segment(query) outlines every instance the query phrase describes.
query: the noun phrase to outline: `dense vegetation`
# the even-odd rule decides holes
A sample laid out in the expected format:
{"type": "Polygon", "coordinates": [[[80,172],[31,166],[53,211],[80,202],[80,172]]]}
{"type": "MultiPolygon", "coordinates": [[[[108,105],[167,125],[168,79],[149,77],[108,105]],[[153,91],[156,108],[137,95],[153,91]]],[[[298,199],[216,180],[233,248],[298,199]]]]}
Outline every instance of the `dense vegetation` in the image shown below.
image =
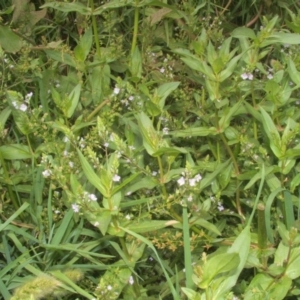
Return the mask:
{"type": "Polygon", "coordinates": [[[0,291],[4,300],[70,299],[183,299],[206,300],[241,299],[300,299],[300,109],[300,3],[292,0],[152,0],[85,0],[63,1],[33,0],[0,0],[0,218],[0,291]]]}

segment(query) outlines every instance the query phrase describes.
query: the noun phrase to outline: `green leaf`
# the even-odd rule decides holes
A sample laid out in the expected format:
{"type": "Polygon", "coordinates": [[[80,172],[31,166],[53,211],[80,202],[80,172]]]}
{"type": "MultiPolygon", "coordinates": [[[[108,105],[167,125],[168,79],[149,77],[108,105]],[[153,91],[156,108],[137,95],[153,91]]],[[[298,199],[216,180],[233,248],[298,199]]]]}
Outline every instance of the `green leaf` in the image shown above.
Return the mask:
{"type": "Polygon", "coordinates": [[[292,248],[290,255],[288,265],[285,274],[287,277],[293,280],[299,277],[300,277],[300,270],[299,266],[300,262],[300,248],[298,247],[293,249],[292,248]]]}
{"type": "Polygon", "coordinates": [[[7,52],[11,53],[15,53],[19,51],[22,47],[22,39],[17,35],[7,26],[0,25],[0,46],[7,52]]]}
{"type": "Polygon", "coordinates": [[[215,277],[221,273],[228,272],[232,270],[237,268],[240,262],[240,258],[238,254],[239,253],[222,253],[224,254],[219,254],[212,257],[208,259],[208,261],[204,264],[203,271],[203,275],[199,284],[198,285],[200,288],[205,289],[209,286],[211,282],[215,277]]]}
{"type": "Polygon", "coordinates": [[[145,221],[130,223],[126,228],[136,233],[143,233],[151,231],[155,231],[166,227],[168,226],[172,226],[177,224],[180,222],[173,220],[164,221],[156,220],[148,220],[150,221],[145,221]]]}
{"type": "Polygon", "coordinates": [[[140,77],[141,79],[142,71],[142,57],[138,47],[136,46],[133,53],[132,52],[131,59],[130,70],[132,77],[136,80],[134,81],[139,81],[140,77]]]}
{"type": "Polygon", "coordinates": [[[180,83],[181,82],[170,82],[159,86],[157,90],[157,96],[159,99],[159,106],[163,109],[165,105],[165,101],[168,96],[175,90],[176,90],[180,83]]]}
{"type": "Polygon", "coordinates": [[[188,152],[185,148],[175,147],[161,147],[160,149],[152,154],[153,157],[157,157],[163,155],[163,154],[169,156],[176,156],[182,153],[185,154],[189,153],[188,152]]]}
{"type": "Polygon", "coordinates": [[[289,75],[291,79],[295,84],[299,86],[300,84],[300,72],[297,70],[295,65],[293,61],[290,57],[288,57],[287,62],[288,68],[287,68],[289,75]]]}
{"type": "Polygon", "coordinates": [[[215,127],[209,127],[211,128],[205,127],[192,127],[194,128],[189,128],[175,131],[171,131],[169,134],[175,137],[187,137],[198,136],[202,136],[215,135],[219,133],[215,127]]]}
{"type": "Polygon", "coordinates": [[[10,116],[12,111],[10,107],[7,107],[1,111],[0,116],[0,131],[4,129],[6,122],[9,117],[10,116]]]}
{"type": "Polygon", "coordinates": [[[237,38],[249,38],[253,40],[257,38],[256,37],[255,33],[252,29],[243,27],[239,27],[239,28],[234,29],[231,34],[232,37],[237,38]]]}
{"type": "Polygon", "coordinates": [[[78,148],[77,151],[81,164],[84,173],[87,178],[91,184],[95,186],[98,190],[105,198],[109,198],[109,192],[102,183],[101,180],[96,174],[90,165],[87,160],[80,151],[78,148]]]}
{"type": "Polygon", "coordinates": [[[71,92],[68,97],[68,99],[66,115],[69,118],[71,118],[74,113],[77,106],[80,98],[81,88],[81,84],[79,84],[75,86],[75,87],[71,92]]]}
{"type": "Polygon", "coordinates": [[[264,129],[269,139],[270,143],[270,147],[275,155],[279,158],[284,155],[284,153],[281,148],[281,139],[275,124],[267,112],[261,107],[259,107],[262,117],[261,121],[262,121],[264,129]]]}
{"type": "Polygon", "coordinates": [[[217,227],[213,224],[209,222],[202,218],[197,219],[194,223],[193,221],[193,223],[205,228],[206,229],[218,235],[221,235],[221,233],[217,227]]]}
{"type": "Polygon", "coordinates": [[[83,15],[90,15],[91,13],[91,8],[79,2],[66,3],[62,2],[50,2],[41,6],[41,8],[52,8],[57,10],[60,11],[68,13],[71,12],[77,12],[83,15]]]}
{"type": "Polygon", "coordinates": [[[9,144],[11,145],[6,145],[0,146],[0,150],[1,156],[5,159],[11,160],[26,159],[32,158],[32,155],[28,146],[20,144],[9,144]]]}
{"type": "Polygon", "coordinates": [[[80,41],[76,47],[74,49],[74,54],[76,59],[82,62],[84,62],[86,59],[91,49],[92,44],[93,40],[93,34],[91,26],[90,28],[86,30],[84,35],[81,37],[80,41]]]}

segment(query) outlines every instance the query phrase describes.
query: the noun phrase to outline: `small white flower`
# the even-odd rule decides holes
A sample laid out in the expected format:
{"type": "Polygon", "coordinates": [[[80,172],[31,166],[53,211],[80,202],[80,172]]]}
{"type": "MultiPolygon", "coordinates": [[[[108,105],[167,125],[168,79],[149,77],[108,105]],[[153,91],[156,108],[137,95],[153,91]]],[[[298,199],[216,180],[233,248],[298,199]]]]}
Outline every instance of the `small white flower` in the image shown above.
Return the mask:
{"type": "Polygon", "coordinates": [[[248,74],[247,73],[243,73],[241,76],[242,79],[244,80],[248,79],[248,74]]]}
{"type": "Polygon", "coordinates": [[[66,135],[63,139],[63,142],[67,143],[68,141],[69,143],[69,139],[66,135]]]}
{"type": "Polygon", "coordinates": [[[33,94],[31,91],[30,93],[29,93],[25,96],[25,100],[23,100],[27,103],[29,103],[30,99],[32,98],[33,94]]]}
{"type": "Polygon", "coordinates": [[[59,210],[55,210],[54,212],[55,214],[59,214],[61,212],[59,210]]]}
{"type": "Polygon", "coordinates": [[[131,101],[135,100],[134,99],[134,96],[129,96],[128,100],[129,99],[131,101]]]}
{"type": "Polygon", "coordinates": [[[128,214],[124,217],[128,220],[132,219],[130,218],[132,217],[128,214]]]}
{"type": "Polygon", "coordinates": [[[58,88],[60,87],[60,84],[58,83],[56,83],[55,87],[58,88]]]}
{"type": "Polygon", "coordinates": [[[15,101],[13,101],[12,104],[17,110],[19,107],[17,102],[15,101]]]}
{"type": "Polygon", "coordinates": [[[70,161],[69,164],[70,168],[73,168],[74,166],[74,162],[70,161]]]}
{"type": "Polygon", "coordinates": [[[133,192],[129,191],[126,193],[126,196],[130,196],[132,193],[133,192]]]}
{"type": "Polygon", "coordinates": [[[157,171],[153,171],[152,174],[152,176],[155,176],[159,173],[157,171]]]}
{"type": "Polygon", "coordinates": [[[64,149],[63,154],[66,158],[68,156],[68,152],[69,151],[65,150],[64,149]]]}
{"type": "Polygon", "coordinates": [[[224,207],[221,202],[218,202],[218,207],[217,207],[220,212],[224,210],[224,207]]]}
{"type": "Polygon", "coordinates": [[[121,178],[119,175],[115,174],[112,179],[114,182],[119,182],[121,178]]]}
{"type": "Polygon", "coordinates": [[[104,147],[106,147],[106,149],[109,145],[110,144],[106,142],[105,144],[104,142],[104,147]]]}
{"type": "Polygon", "coordinates": [[[189,179],[189,185],[191,186],[195,186],[196,184],[196,179],[189,179]]]}
{"type": "Polygon", "coordinates": [[[112,290],[112,286],[110,285],[108,285],[107,288],[108,290],[112,290]]]}
{"type": "Polygon", "coordinates": [[[129,284],[132,285],[133,285],[134,281],[133,276],[130,276],[129,279],[129,284]]]}
{"type": "Polygon", "coordinates": [[[169,129],[166,127],[164,127],[162,131],[163,131],[163,134],[168,135],[169,133],[169,129]]]}
{"type": "Polygon", "coordinates": [[[48,178],[46,177],[50,177],[52,173],[51,170],[44,170],[42,173],[43,177],[48,178]]]}
{"type": "Polygon", "coordinates": [[[97,201],[97,197],[93,194],[89,194],[88,198],[93,201],[97,201]]]}
{"type": "Polygon", "coordinates": [[[199,182],[202,178],[203,177],[199,174],[198,174],[193,178],[197,181],[195,182],[199,182]]]}
{"type": "Polygon", "coordinates": [[[190,203],[193,199],[192,195],[189,195],[189,197],[187,199],[190,203]]]}
{"type": "Polygon", "coordinates": [[[180,186],[181,186],[185,184],[185,178],[184,177],[180,177],[177,181],[177,182],[179,185],[180,186]]]}
{"type": "Polygon", "coordinates": [[[28,107],[27,106],[27,105],[23,103],[23,104],[20,105],[19,109],[24,112],[26,111],[28,107]]]}
{"type": "Polygon", "coordinates": [[[100,224],[97,220],[94,224],[95,227],[99,226],[100,224]]]}
{"type": "Polygon", "coordinates": [[[248,78],[249,80],[253,80],[253,74],[249,73],[248,74],[248,78]]]}
{"type": "Polygon", "coordinates": [[[113,91],[114,94],[117,95],[120,93],[120,89],[121,88],[115,87],[113,91]]]}
{"type": "Polygon", "coordinates": [[[130,149],[128,150],[135,150],[135,147],[131,145],[127,147],[130,149]]]}
{"type": "Polygon", "coordinates": [[[109,136],[110,141],[114,141],[114,137],[113,134],[110,134],[110,138],[109,136]]]}
{"type": "Polygon", "coordinates": [[[160,71],[162,73],[166,72],[165,71],[165,68],[161,68],[160,71]]]}
{"type": "Polygon", "coordinates": [[[273,76],[270,72],[267,76],[267,77],[269,80],[273,79],[273,76]]]}
{"type": "Polygon", "coordinates": [[[79,208],[80,208],[78,204],[72,204],[72,208],[75,213],[78,213],[79,212],[79,208]]]}

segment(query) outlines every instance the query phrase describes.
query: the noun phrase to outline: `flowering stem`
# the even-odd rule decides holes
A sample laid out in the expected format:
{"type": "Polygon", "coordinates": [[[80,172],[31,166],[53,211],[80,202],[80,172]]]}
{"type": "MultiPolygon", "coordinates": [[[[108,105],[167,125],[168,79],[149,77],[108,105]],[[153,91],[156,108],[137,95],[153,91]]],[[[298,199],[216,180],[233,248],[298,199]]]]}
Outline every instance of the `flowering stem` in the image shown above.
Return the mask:
{"type": "Polygon", "coordinates": [[[139,2],[139,0],[136,0],[135,14],[134,17],[134,28],[132,42],[131,53],[132,55],[136,47],[137,41],[138,30],[139,16],[139,7],[137,6],[139,2]]]}
{"type": "MultiPolygon", "coordinates": [[[[254,85],[252,84],[254,84],[252,81],[251,87],[252,99],[253,107],[256,108],[256,105],[254,91],[254,85]]],[[[257,123],[255,119],[254,118],[253,125],[253,130],[254,138],[256,139],[258,138],[257,129],[257,123]]]]}
{"type": "Polygon", "coordinates": [[[95,108],[88,116],[86,120],[88,121],[92,121],[91,120],[104,106],[110,102],[108,99],[104,101],[95,108]]]}
{"type": "Polygon", "coordinates": [[[92,13],[92,23],[94,35],[94,39],[96,47],[98,57],[102,56],[101,55],[100,42],[99,44],[98,30],[97,26],[96,19],[95,15],[93,14],[94,10],[94,0],[90,0],[90,5],[92,13]]]}
{"type": "Polygon", "coordinates": [[[160,156],[158,156],[158,162],[160,173],[160,183],[162,187],[162,191],[165,199],[167,199],[167,193],[166,188],[164,184],[164,173],[162,163],[160,156]]]}

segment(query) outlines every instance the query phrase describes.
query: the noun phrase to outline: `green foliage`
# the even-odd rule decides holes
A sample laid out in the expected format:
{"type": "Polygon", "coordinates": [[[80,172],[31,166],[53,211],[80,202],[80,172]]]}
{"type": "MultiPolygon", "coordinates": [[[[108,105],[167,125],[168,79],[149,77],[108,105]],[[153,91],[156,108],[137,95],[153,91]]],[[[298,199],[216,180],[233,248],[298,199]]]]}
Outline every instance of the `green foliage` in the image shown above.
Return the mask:
{"type": "Polygon", "coordinates": [[[1,1],[0,40],[0,288],[3,300],[68,299],[198,299],[202,300],[249,299],[293,299],[299,297],[300,205],[299,197],[300,171],[299,101],[300,71],[299,4],[295,1],[232,1],[161,1],[145,0],[123,1],[30,1],[1,1]]]}

